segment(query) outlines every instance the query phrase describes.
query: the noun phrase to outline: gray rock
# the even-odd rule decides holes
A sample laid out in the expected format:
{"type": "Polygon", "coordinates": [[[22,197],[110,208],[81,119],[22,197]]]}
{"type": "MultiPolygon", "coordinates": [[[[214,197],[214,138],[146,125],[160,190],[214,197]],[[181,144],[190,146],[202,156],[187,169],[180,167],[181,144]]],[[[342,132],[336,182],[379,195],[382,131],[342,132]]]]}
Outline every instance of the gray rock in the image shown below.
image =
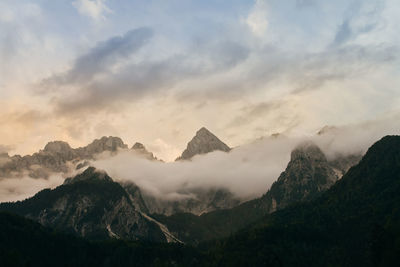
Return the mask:
{"type": "Polygon", "coordinates": [[[147,151],[147,150],[143,144],[137,142],[132,146],[131,150],[135,152],[139,155],[149,160],[158,160],[151,152],[147,151]]]}
{"type": "Polygon", "coordinates": [[[229,152],[231,149],[217,137],[204,127],[196,132],[196,134],[188,144],[186,149],[183,152],[181,156],[175,160],[190,160],[193,156],[203,154],[209,153],[217,150],[220,151],[229,152]]]}

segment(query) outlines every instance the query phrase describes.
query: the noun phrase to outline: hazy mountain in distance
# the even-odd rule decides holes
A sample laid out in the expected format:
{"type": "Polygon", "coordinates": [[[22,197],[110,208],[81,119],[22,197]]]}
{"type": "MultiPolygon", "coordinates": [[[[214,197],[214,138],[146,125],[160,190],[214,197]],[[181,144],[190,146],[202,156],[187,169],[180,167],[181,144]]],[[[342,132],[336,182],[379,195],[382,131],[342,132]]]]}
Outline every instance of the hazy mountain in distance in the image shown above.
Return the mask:
{"type": "MultiPolygon", "coordinates": [[[[7,154],[0,155],[0,177],[16,177],[24,175],[26,173],[33,178],[47,178],[50,173],[58,172],[65,173],[75,169],[79,169],[88,165],[88,160],[94,160],[96,156],[104,152],[116,153],[121,150],[128,150],[128,146],[119,137],[105,136],[99,139],[96,139],[91,143],[84,147],[75,148],[71,148],[69,144],[63,141],[54,141],[47,143],[44,149],[32,155],[21,156],[17,155],[11,157],[7,154]]],[[[132,149],[145,158],[153,160],[154,156],[143,147],[143,149],[138,149],[134,146],[132,149]]]]}
{"type": "Polygon", "coordinates": [[[181,156],[175,160],[190,160],[193,156],[198,155],[209,153],[215,151],[221,151],[228,152],[232,149],[229,147],[217,137],[204,127],[203,127],[197,131],[195,136],[192,139],[187,145],[187,148],[183,152],[181,156]]]}

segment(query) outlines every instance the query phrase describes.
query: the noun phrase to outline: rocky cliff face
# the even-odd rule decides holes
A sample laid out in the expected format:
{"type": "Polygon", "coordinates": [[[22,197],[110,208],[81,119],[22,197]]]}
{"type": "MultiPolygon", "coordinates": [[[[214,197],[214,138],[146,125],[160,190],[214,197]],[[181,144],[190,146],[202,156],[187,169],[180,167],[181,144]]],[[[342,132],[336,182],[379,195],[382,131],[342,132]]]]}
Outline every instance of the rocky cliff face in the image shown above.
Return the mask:
{"type": "Polygon", "coordinates": [[[290,160],[284,172],[280,175],[278,179],[271,187],[267,194],[262,197],[262,201],[268,213],[285,207],[289,204],[313,198],[321,192],[326,190],[336,182],[340,178],[329,163],[326,157],[319,147],[310,142],[302,144],[292,151],[290,160]]]}
{"type": "Polygon", "coordinates": [[[229,152],[231,149],[217,137],[204,127],[198,130],[192,140],[188,143],[187,147],[183,152],[181,156],[176,159],[179,160],[190,160],[193,156],[197,155],[204,154],[218,150],[220,151],[229,152]]]}
{"type": "Polygon", "coordinates": [[[147,207],[150,214],[162,214],[167,216],[178,213],[190,213],[198,215],[216,210],[228,209],[236,206],[240,203],[239,199],[226,189],[196,189],[186,193],[191,195],[192,197],[186,199],[172,200],[159,199],[148,195],[143,195],[147,207]]]}
{"type": "Polygon", "coordinates": [[[142,240],[160,242],[166,241],[165,236],[158,225],[152,221],[144,217],[134,202],[138,192],[131,192],[128,194],[120,184],[114,182],[106,173],[98,171],[90,167],[81,174],[73,178],[67,179],[64,184],[53,190],[46,189],[40,192],[33,197],[22,202],[10,203],[4,203],[0,205],[0,210],[13,212],[40,222],[43,225],[52,227],[62,231],[74,233],[92,239],[121,238],[135,240],[142,240]]]}

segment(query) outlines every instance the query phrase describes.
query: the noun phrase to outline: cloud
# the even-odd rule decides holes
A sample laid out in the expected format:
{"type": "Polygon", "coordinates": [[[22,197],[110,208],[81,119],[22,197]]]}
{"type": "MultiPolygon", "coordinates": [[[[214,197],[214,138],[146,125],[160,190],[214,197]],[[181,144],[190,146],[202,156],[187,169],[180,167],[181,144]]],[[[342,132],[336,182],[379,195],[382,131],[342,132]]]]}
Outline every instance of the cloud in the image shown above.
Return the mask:
{"type": "MultiPolygon", "coordinates": [[[[400,134],[400,111],[360,123],[327,128],[322,135],[281,135],[277,137],[266,137],[235,148],[229,153],[215,152],[204,155],[199,155],[188,161],[166,163],[145,160],[132,151],[123,151],[112,157],[107,152],[91,163],[95,167],[106,171],[115,181],[124,182],[130,181],[136,183],[144,193],[158,198],[170,200],[194,198],[199,189],[208,189],[225,188],[244,201],[260,196],[266,192],[284,169],[289,161],[291,151],[299,144],[305,141],[314,141],[327,156],[328,160],[332,160],[339,156],[363,153],[374,143],[384,136],[390,134],[400,134]]],[[[63,182],[64,177],[71,176],[77,173],[65,175],[54,174],[48,179],[16,178],[0,179],[0,201],[22,200],[33,195],[38,191],[45,188],[53,188],[63,182]]],[[[158,140],[159,145],[165,145],[162,140],[158,140]]]]}
{"type": "Polygon", "coordinates": [[[90,110],[107,109],[116,104],[121,107],[122,102],[128,102],[132,99],[137,99],[145,95],[161,91],[168,92],[176,84],[192,78],[197,78],[215,74],[233,68],[248,58],[249,52],[248,48],[239,43],[226,40],[192,44],[197,47],[191,52],[173,54],[158,60],[147,60],[146,55],[139,54],[139,49],[147,45],[154,33],[148,28],[139,28],[128,32],[122,36],[114,37],[93,47],[89,52],[76,59],[72,68],[66,73],[53,76],[44,80],[39,91],[42,94],[54,93],[53,103],[58,114],[78,113],[84,110],[90,110]],[[129,60],[130,55],[134,55],[138,58],[129,60]]]}
{"type": "Polygon", "coordinates": [[[111,11],[107,6],[105,3],[107,1],[103,0],[77,0],[71,3],[77,9],[80,14],[87,16],[97,21],[100,20],[105,19],[105,13],[110,13],[111,11]]]}
{"type": "Polygon", "coordinates": [[[217,152],[195,157],[190,161],[166,163],[154,162],[143,160],[128,152],[121,153],[114,157],[92,162],[95,167],[105,170],[112,178],[118,181],[131,181],[137,184],[145,193],[164,199],[189,198],[194,196],[196,189],[226,188],[242,199],[252,198],[265,193],[275,179],[284,168],[289,159],[293,140],[288,141],[278,140],[266,140],[266,141],[237,148],[229,153],[217,152]]]}
{"type": "Polygon", "coordinates": [[[314,6],[315,4],[315,0],[296,0],[296,7],[302,8],[314,6]]]}
{"type": "Polygon", "coordinates": [[[190,161],[164,163],[147,161],[139,158],[132,153],[128,152],[121,153],[114,157],[102,159],[91,163],[96,167],[104,170],[117,181],[131,181],[138,185],[146,194],[165,199],[175,199],[195,197],[196,189],[207,189],[224,188],[229,190],[236,196],[242,199],[249,199],[257,197],[267,192],[270,187],[284,169],[289,161],[291,151],[299,144],[306,141],[312,141],[319,145],[330,161],[338,156],[343,156],[357,154],[364,154],[371,145],[387,134],[400,134],[400,112],[389,116],[357,124],[333,127],[322,135],[302,136],[279,136],[275,138],[270,137],[264,138],[243,146],[237,147],[229,153],[217,152],[196,156],[190,161]]]}
{"type": "Polygon", "coordinates": [[[165,3],[148,1],[91,1],[110,6],[114,15],[108,17],[106,11],[99,16],[107,17],[107,27],[94,27],[90,20],[82,18],[69,1],[58,1],[52,5],[38,4],[21,12],[23,4],[18,1],[2,0],[0,6],[0,59],[1,85],[0,96],[2,107],[13,100],[18,100],[21,114],[32,108],[45,115],[31,121],[26,118],[27,125],[17,122],[4,124],[0,136],[5,144],[16,144],[18,153],[32,153],[48,141],[61,138],[75,144],[84,144],[101,135],[116,134],[150,144],[159,137],[167,144],[159,154],[168,155],[168,146],[182,148],[195,129],[204,125],[216,127],[231,145],[239,145],[261,135],[291,129],[307,134],[323,124],[349,123],[371,118],[399,106],[398,47],[399,4],[395,1],[320,1],[308,0],[280,1],[218,1],[212,5],[194,1],[165,3]],[[145,39],[130,39],[130,29],[145,26],[153,33],[145,39]],[[33,89],[30,85],[46,77],[50,78],[40,84],[43,93],[32,95],[33,89]],[[284,102],[270,110],[256,108],[268,102],[284,102]],[[177,129],[182,133],[179,137],[171,134],[177,129]]]}
{"type": "Polygon", "coordinates": [[[14,146],[8,145],[6,145],[0,144],[0,154],[4,153],[8,153],[10,151],[14,149],[14,146]]]}
{"type": "Polygon", "coordinates": [[[22,200],[31,197],[41,190],[48,188],[54,188],[59,185],[63,183],[64,179],[61,175],[53,175],[46,179],[34,179],[29,177],[15,178],[0,178],[0,202],[8,202],[22,200]]]}
{"type": "Polygon", "coordinates": [[[268,13],[266,1],[264,0],[256,0],[253,8],[247,17],[245,21],[245,22],[248,26],[254,35],[261,37],[264,35],[268,27],[268,22],[267,17],[268,13]]]}
{"type": "Polygon", "coordinates": [[[44,82],[50,84],[55,83],[58,85],[69,84],[84,83],[92,80],[96,75],[108,70],[117,62],[130,56],[144,46],[151,38],[153,34],[152,30],[148,28],[138,28],[129,31],[121,36],[116,36],[98,44],[91,49],[88,53],[84,54],[76,59],[71,69],[66,73],[49,78],[44,82]]]}

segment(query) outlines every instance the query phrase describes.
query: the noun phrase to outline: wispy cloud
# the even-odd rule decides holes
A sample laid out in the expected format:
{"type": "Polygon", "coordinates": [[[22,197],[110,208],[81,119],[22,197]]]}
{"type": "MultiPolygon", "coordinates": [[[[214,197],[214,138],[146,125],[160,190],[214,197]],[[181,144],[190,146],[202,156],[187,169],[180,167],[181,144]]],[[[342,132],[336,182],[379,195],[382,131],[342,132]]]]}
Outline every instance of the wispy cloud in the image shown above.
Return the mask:
{"type": "Polygon", "coordinates": [[[77,0],[71,3],[77,9],[80,14],[87,16],[97,21],[100,20],[105,19],[105,15],[106,13],[110,13],[111,11],[107,6],[105,2],[107,1],[105,0],[77,0]]]}
{"type": "Polygon", "coordinates": [[[253,34],[259,37],[261,37],[265,34],[268,27],[268,20],[267,16],[268,16],[267,2],[264,0],[256,0],[253,8],[245,20],[245,22],[251,30],[253,34]]]}

